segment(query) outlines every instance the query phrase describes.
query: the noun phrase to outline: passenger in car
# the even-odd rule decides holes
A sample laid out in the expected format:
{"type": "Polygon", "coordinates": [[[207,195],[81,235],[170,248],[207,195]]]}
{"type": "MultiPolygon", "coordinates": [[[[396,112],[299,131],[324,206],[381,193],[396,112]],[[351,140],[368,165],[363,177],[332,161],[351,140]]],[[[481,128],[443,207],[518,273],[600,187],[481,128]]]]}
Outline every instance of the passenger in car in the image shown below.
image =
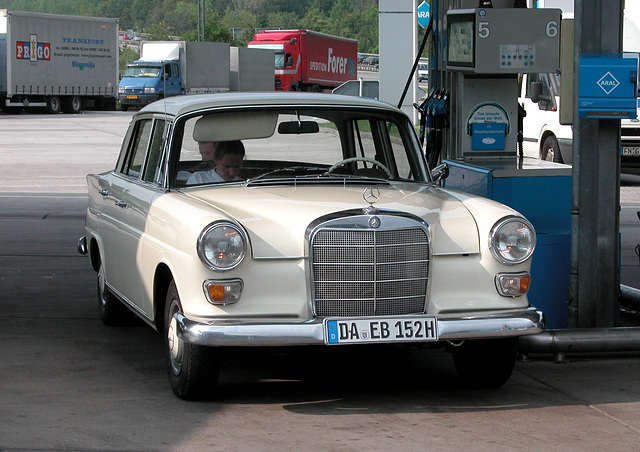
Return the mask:
{"type": "Polygon", "coordinates": [[[193,171],[201,171],[213,169],[215,166],[214,162],[216,149],[219,143],[214,141],[203,141],[198,143],[198,148],[202,158],[202,162],[195,167],[193,171]]]}
{"type": "Polygon", "coordinates": [[[244,146],[240,140],[228,141],[217,142],[213,156],[214,168],[204,171],[197,171],[192,174],[187,181],[187,185],[201,184],[215,182],[226,182],[243,180],[239,176],[245,154],[244,146]]]}

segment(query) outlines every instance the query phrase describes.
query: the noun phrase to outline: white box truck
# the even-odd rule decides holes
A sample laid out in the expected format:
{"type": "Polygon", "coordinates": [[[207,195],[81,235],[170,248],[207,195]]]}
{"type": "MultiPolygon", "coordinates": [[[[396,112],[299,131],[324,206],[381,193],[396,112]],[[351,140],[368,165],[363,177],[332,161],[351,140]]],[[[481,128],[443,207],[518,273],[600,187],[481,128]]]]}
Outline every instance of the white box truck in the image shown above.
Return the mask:
{"type": "Polygon", "coordinates": [[[228,43],[177,41],[147,41],[141,43],[140,59],[129,63],[119,85],[119,101],[122,111],[132,107],[139,108],[159,99],[176,95],[224,92],[229,91],[230,81],[230,47],[228,43]]]}
{"type": "Polygon", "coordinates": [[[7,112],[14,112],[20,109],[38,107],[52,113],[64,112],[76,113],[85,108],[114,109],[117,98],[118,72],[118,20],[111,18],[84,17],[13,11],[0,8],[0,105],[7,112]]]}

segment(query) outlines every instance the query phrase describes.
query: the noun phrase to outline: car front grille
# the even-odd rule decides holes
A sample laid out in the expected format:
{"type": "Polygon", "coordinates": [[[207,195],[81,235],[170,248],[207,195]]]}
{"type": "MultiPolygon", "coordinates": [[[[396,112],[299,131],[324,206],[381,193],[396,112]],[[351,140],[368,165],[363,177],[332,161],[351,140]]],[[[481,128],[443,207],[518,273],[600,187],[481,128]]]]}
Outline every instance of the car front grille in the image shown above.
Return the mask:
{"type": "Polygon", "coordinates": [[[311,265],[313,281],[313,299],[315,314],[320,317],[377,316],[415,314],[423,313],[425,308],[429,267],[429,242],[426,230],[415,223],[416,227],[404,227],[396,229],[361,229],[321,228],[313,235],[311,246],[311,265]]]}

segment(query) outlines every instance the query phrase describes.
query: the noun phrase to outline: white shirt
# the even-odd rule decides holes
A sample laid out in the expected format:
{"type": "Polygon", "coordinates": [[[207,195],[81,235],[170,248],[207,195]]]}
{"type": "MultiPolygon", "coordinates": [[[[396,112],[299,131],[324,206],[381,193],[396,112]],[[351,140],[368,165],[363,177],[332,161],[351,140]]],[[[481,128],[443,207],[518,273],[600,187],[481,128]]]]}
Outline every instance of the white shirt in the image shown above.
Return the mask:
{"type": "Polygon", "coordinates": [[[215,171],[215,167],[213,169],[205,171],[197,171],[192,174],[187,181],[187,185],[201,184],[215,182],[222,182],[226,181],[215,171]]]}

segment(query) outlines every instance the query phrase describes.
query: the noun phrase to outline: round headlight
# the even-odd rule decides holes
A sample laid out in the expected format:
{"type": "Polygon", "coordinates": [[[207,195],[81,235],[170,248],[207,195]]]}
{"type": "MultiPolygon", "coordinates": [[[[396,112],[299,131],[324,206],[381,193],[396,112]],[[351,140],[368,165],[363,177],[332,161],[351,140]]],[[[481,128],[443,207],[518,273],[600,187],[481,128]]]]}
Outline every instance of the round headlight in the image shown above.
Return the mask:
{"type": "Polygon", "coordinates": [[[518,264],[527,260],[532,254],[536,245],[536,234],[534,229],[530,222],[521,217],[514,216],[510,216],[501,219],[494,225],[490,232],[489,243],[491,252],[495,259],[504,264],[518,264]]]}
{"type": "Polygon", "coordinates": [[[240,227],[232,223],[226,222],[217,222],[209,225],[201,233],[197,243],[197,249],[198,255],[203,263],[209,268],[213,270],[228,270],[233,268],[240,264],[245,257],[247,245],[247,241],[243,231],[240,227]]]}

